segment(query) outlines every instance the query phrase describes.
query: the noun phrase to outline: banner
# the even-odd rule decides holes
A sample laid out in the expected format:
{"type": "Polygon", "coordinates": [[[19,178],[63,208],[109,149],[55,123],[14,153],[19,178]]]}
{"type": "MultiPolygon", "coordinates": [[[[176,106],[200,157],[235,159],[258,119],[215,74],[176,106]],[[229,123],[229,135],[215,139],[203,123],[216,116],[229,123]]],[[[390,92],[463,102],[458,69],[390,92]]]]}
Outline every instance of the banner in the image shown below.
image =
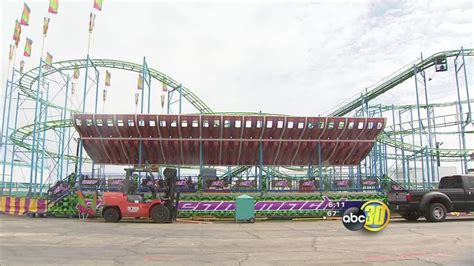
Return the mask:
{"type": "Polygon", "coordinates": [[[23,55],[26,57],[30,57],[31,55],[32,45],[33,41],[31,39],[27,38],[26,38],[25,42],[24,53],[23,55]]]}
{"type": "Polygon", "coordinates": [[[139,93],[135,93],[135,104],[137,107],[139,100],[139,93]]]}
{"type": "Polygon", "coordinates": [[[98,10],[101,11],[102,9],[103,0],[94,0],[94,3],[93,8],[98,10]]]}
{"type": "Polygon", "coordinates": [[[118,178],[114,179],[108,179],[107,183],[109,191],[110,190],[123,190],[123,189],[125,186],[125,179],[121,178],[118,178]]]}
{"type": "Polygon", "coordinates": [[[80,71],[78,66],[76,65],[74,68],[74,72],[73,77],[74,79],[78,79],[80,75],[80,71]]]}
{"type": "Polygon", "coordinates": [[[10,45],[9,54],[9,60],[12,60],[14,53],[15,46],[14,45],[10,45]]]}
{"type": "Polygon", "coordinates": [[[110,82],[111,76],[110,72],[107,70],[106,70],[105,85],[106,86],[110,86],[110,82]]]}
{"type": "Polygon", "coordinates": [[[208,179],[210,180],[206,180],[206,186],[205,190],[212,191],[213,191],[220,190],[218,191],[227,190],[227,192],[230,188],[229,184],[225,181],[227,180],[216,180],[208,179]]]}
{"type": "Polygon", "coordinates": [[[15,22],[15,25],[13,39],[15,42],[15,46],[18,46],[19,40],[20,42],[21,30],[21,25],[19,21],[17,19],[15,22]]]}
{"type": "Polygon", "coordinates": [[[361,186],[364,187],[374,187],[378,186],[378,180],[376,179],[365,179],[361,180],[361,186]]]}
{"type": "Polygon", "coordinates": [[[299,191],[302,192],[314,192],[315,190],[319,189],[319,180],[300,180],[299,183],[299,191]]]}
{"type": "Polygon", "coordinates": [[[90,189],[91,190],[97,190],[101,185],[105,185],[105,179],[93,178],[90,178],[86,179],[81,179],[80,182],[81,189],[86,190],[90,189]]]}
{"type": "Polygon", "coordinates": [[[163,92],[167,92],[168,91],[166,83],[165,84],[166,78],[162,83],[162,90],[163,92]]]}
{"type": "Polygon", "coordinates": [[[272,187],[274,188],[278,188],[291,189],[291,182],[285,179],[280,179],[282,180],[272,180],[272,187]]]}
{"type": "Polygon", "coordinates": [[[163,109],[165,102],[165,95],[161,95],[161,106],[163,109]]]}
{"type": "Polygon", "coordinates": [[[48,51],[47,53],[46,59],[45,61],[46,65],[51,66],[52,64],[53,57],[48,51]]]}
{"type": "Polygon", "coordinates": [[[26,3],[24,3],[24,6],[20,23],[21,25],[28,26],[29,24],[30,14],[31,10],[30,9],[26,3]]]}
{"type": "Polygon", "coordinates": [[[25,63],[24,59],[23,61],[22,59],[20,62],[20,74],[23,74],[25,63]]]}
{"type": "Polygon", "coordinates": [[[90,13],[89,28],[89,30],[90,34],[93,30],[95,22],[95,17],[96,15],[92,13],[90,13]]]}
{"type": "Polygon", "coordinates": [[[143,88],[144,84],[143,76],[140,74],[139,73],[138,80],[137,89],[140,90],[144,89],[143,88]]]}
{"type": "Polygon", "coordinates": [[[58,10],[58,0],[50,0],[49,9],[48,7],[48,12],[53,14],[57,14],[58,10]]]}
{"type": "Polygon", "coordinates": [[[47,33],[49,26],[50,18],[44,17],[43,30],[43,35],[45,35],[46,37],[47,33]]]}
{"type": "MultiPolygon", "coordinates": [[[[323,200],[305,201],[264,201],[256,202],[255,207],[255,211],[298,211],[333,210],[344,210],[353,207],[360,207],[363,201],[354,201],[345,199],[335,200],[331,200],[323,195],[323,200]]],[[[235,201],[204,201],[200,202],[186,201],[180,201],[178,206],[179,211],[235,211],[235,201]]]]}
{"type": "Polygon", "coordinates": [[[256,189],[257,185],[256,184],[256,180],[237,180],[235,187],[237,188],[244,189],[256,189]]]}
{"type": "Polygon", "coordinates": [[[352,180],[347,179],[345,180],[334,180],[334,185],[338,188],[347,188],[352,187],[352,180]]]}
{"type": "Polygon", "coordinates": [[[27,213],[36,213],[43,214],[47,212],[48,201],[43,199],[37,199],[25,197],[12,197],[4,196],[0,198],[0,212],[2,213],[14,215],[23,215],[27,213]]]}

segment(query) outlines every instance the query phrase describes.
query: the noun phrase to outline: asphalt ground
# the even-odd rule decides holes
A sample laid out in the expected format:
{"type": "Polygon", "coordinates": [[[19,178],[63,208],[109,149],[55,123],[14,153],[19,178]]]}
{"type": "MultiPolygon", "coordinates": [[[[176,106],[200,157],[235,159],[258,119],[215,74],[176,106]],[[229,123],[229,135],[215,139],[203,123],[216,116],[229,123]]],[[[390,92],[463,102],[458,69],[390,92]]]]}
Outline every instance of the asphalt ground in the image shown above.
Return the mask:
{"type": "Polygon", "coordinates": [[[144,220],[125,220],[116,224],[105,223],[101,219],[84,221],[79,219],[53,218],[32,218],[16,216],[0,215],[0,265],[42,265],[46,264],[69,265],[200,265],[204,264],[227,265],[295,265],[336,264],[377,265],[381,264],[396,265],[474,265],[474,220],[473,216],[450,218],[444,223],[431,223],[421,219],[416,222],[408,222],[395,218],[382,232],[372,233],[359,231],[355,232],[347,230],[340,220],[330,221],[264,221],[253,224],[225,222],[200,222],[182,221],[172,224],[157,224],[144,220]]]}

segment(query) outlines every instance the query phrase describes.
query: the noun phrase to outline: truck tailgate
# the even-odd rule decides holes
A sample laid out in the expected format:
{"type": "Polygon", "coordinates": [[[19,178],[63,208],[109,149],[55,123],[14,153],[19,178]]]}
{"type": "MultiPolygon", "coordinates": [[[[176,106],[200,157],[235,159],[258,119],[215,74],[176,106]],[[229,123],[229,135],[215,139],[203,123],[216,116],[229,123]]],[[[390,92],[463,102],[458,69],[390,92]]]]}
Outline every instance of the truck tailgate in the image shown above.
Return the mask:
{"type": "Polygon", "coordinates": [[[406,196],[409,192],[410,191],[401,190],[399,191],[393,191],[388,193],[388,201],[391,202],[407,202],[406,197],[406,196]]]}

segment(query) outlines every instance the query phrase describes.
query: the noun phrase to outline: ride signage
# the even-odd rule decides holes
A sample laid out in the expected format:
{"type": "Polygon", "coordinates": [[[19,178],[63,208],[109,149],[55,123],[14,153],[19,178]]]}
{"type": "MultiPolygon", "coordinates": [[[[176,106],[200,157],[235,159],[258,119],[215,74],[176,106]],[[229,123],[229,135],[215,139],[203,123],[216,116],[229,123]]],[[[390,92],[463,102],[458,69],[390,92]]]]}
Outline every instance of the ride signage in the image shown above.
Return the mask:
{"type": "Polygon", "coordinates": [[[300,180],[299,183],[299,191],[302,192],[314,192],[318,187],[319,189],[319,181],[317,180],[300,180]]]}

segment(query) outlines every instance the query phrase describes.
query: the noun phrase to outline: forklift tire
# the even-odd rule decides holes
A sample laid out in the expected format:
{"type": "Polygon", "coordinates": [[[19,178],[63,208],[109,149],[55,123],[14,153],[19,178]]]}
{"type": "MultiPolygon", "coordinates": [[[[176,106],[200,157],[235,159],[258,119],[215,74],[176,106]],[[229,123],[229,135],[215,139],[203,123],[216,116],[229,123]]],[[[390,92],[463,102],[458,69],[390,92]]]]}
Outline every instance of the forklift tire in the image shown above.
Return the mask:
{"type": "Polygon", "coordinates": [[[110,207],[112,208],[108,208],[103,212],[103,216],[106,222],[118,222],[120,219],[120,214],[118,209],[114,207],[110,207]]]}
{"type": "Polygon", "coordinates": [[[170,222],[170,212],[168,208],[162,205],[155,205],[152,209],[150,215],[151,213],[151,218],[157,223],[165,223],[170,222]]]}

